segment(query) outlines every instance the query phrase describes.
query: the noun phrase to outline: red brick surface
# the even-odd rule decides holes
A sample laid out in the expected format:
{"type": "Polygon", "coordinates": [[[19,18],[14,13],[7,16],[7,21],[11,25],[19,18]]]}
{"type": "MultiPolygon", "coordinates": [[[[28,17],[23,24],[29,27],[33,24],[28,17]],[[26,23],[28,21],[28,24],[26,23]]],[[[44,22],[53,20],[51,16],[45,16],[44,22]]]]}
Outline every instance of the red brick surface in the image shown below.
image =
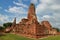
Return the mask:
{"type": "Polygon", "coordinates": [[[35,8],[34,4],[31,4],[29,8],[28,13],[27,19],[24,18],[21,20],[22,21],[17,24],[16,23],[16,17],[11,27],[12,28],[12,32],[15,33],[21,34],[25,36],[35,38],[39,38],[49,34],[51,33],[49,32],[54,33],[50,31],[52,30],[53,32],[51,25],[48,21],[42,21],[41,24],[37,21],[37,17],[35,12],[35,8]]]}

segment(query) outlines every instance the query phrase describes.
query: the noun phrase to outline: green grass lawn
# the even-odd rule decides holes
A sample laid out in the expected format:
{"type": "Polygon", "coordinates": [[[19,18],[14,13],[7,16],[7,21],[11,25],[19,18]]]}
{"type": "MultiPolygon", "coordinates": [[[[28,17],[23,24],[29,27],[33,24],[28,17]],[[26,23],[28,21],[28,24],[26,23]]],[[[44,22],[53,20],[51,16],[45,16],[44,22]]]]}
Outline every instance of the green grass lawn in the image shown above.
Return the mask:
{"type": "Polygon", "coordinates": [[[43,40],[60,40],[60,35],[56,36],[51,36],[46,38],[40,39],[43,40]]]}
{"type": "Polygon", "coordinates": [[[47,38],[39,39],[32,39],[21,36],[13,34],[7,34],[4,36],[0,36],[0,40],[60,40],[60,35],[56,36],[52,36],[47,38]]]}
{"type": "Polygon", "coordinates": [[[33,39],[32,39],[20,36],[13,34],[7,34],[4,36],[0,36],[0,40],[35,40],[33,39]]]}

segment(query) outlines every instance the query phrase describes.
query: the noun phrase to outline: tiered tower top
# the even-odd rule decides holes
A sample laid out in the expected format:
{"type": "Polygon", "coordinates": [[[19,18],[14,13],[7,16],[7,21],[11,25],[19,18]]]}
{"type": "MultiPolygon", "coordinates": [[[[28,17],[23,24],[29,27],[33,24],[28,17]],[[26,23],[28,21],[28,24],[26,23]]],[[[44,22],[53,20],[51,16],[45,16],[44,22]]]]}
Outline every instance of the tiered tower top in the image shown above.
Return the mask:
{"type": "Polygon", "coordinates": [[[29,8],[28,15],[28,19],[29,21],[36,20],[37,20],[37,18],[35,12],[35,5],[32,3],[31,3],[29,8]]]}

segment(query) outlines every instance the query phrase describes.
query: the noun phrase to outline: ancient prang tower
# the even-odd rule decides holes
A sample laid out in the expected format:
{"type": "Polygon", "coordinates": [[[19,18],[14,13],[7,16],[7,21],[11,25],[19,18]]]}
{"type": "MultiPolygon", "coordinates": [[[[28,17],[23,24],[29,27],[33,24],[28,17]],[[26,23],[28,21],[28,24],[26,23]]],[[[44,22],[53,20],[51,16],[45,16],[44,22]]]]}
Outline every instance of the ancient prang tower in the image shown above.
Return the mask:
{"type": "Polygon", "coordinates": [[[40,23],[38,22],[37,17],[35,11],[35,5],[31,3],[30,7],[29,7],[27,19],[24,18],[21,20],[22,21],[17,24],[16,23],[16,18],[15,18],[13,23],[11,27],[11,32],[17,34],[18,34],[29,37],[36,38],[45,37],[43,36],[55,34],[58,32],[56,30],[52,28],[52,27],[48,21],[43,21],[40,23]]]}

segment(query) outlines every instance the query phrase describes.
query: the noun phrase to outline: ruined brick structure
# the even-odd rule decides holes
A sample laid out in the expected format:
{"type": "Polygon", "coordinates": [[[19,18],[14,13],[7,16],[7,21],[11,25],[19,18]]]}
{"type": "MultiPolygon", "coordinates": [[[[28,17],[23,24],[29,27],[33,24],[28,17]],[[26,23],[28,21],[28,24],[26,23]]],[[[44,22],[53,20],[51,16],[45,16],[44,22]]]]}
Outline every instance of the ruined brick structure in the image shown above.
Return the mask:
{"type": "Polygon", "coordinates": [[[16,18],[15,18],[13,23],[11,27],[11,28],[12,31],[10,31],[14,33],[18,34],[16,33],[21,34],[25,36],[36,38],[40,38],[41,36],[48,35],[53,33],[53,30],[55,32],[52,28],[52,27],[48,21],[42,21],[41,24],[37,21],[37,17],[35,11],[35,5],[33,4],[31,4],[29,8],[28,13],[27,19],[24,18],[21,20],[22,21],[17,24],[16,23],[16,18]]]}

